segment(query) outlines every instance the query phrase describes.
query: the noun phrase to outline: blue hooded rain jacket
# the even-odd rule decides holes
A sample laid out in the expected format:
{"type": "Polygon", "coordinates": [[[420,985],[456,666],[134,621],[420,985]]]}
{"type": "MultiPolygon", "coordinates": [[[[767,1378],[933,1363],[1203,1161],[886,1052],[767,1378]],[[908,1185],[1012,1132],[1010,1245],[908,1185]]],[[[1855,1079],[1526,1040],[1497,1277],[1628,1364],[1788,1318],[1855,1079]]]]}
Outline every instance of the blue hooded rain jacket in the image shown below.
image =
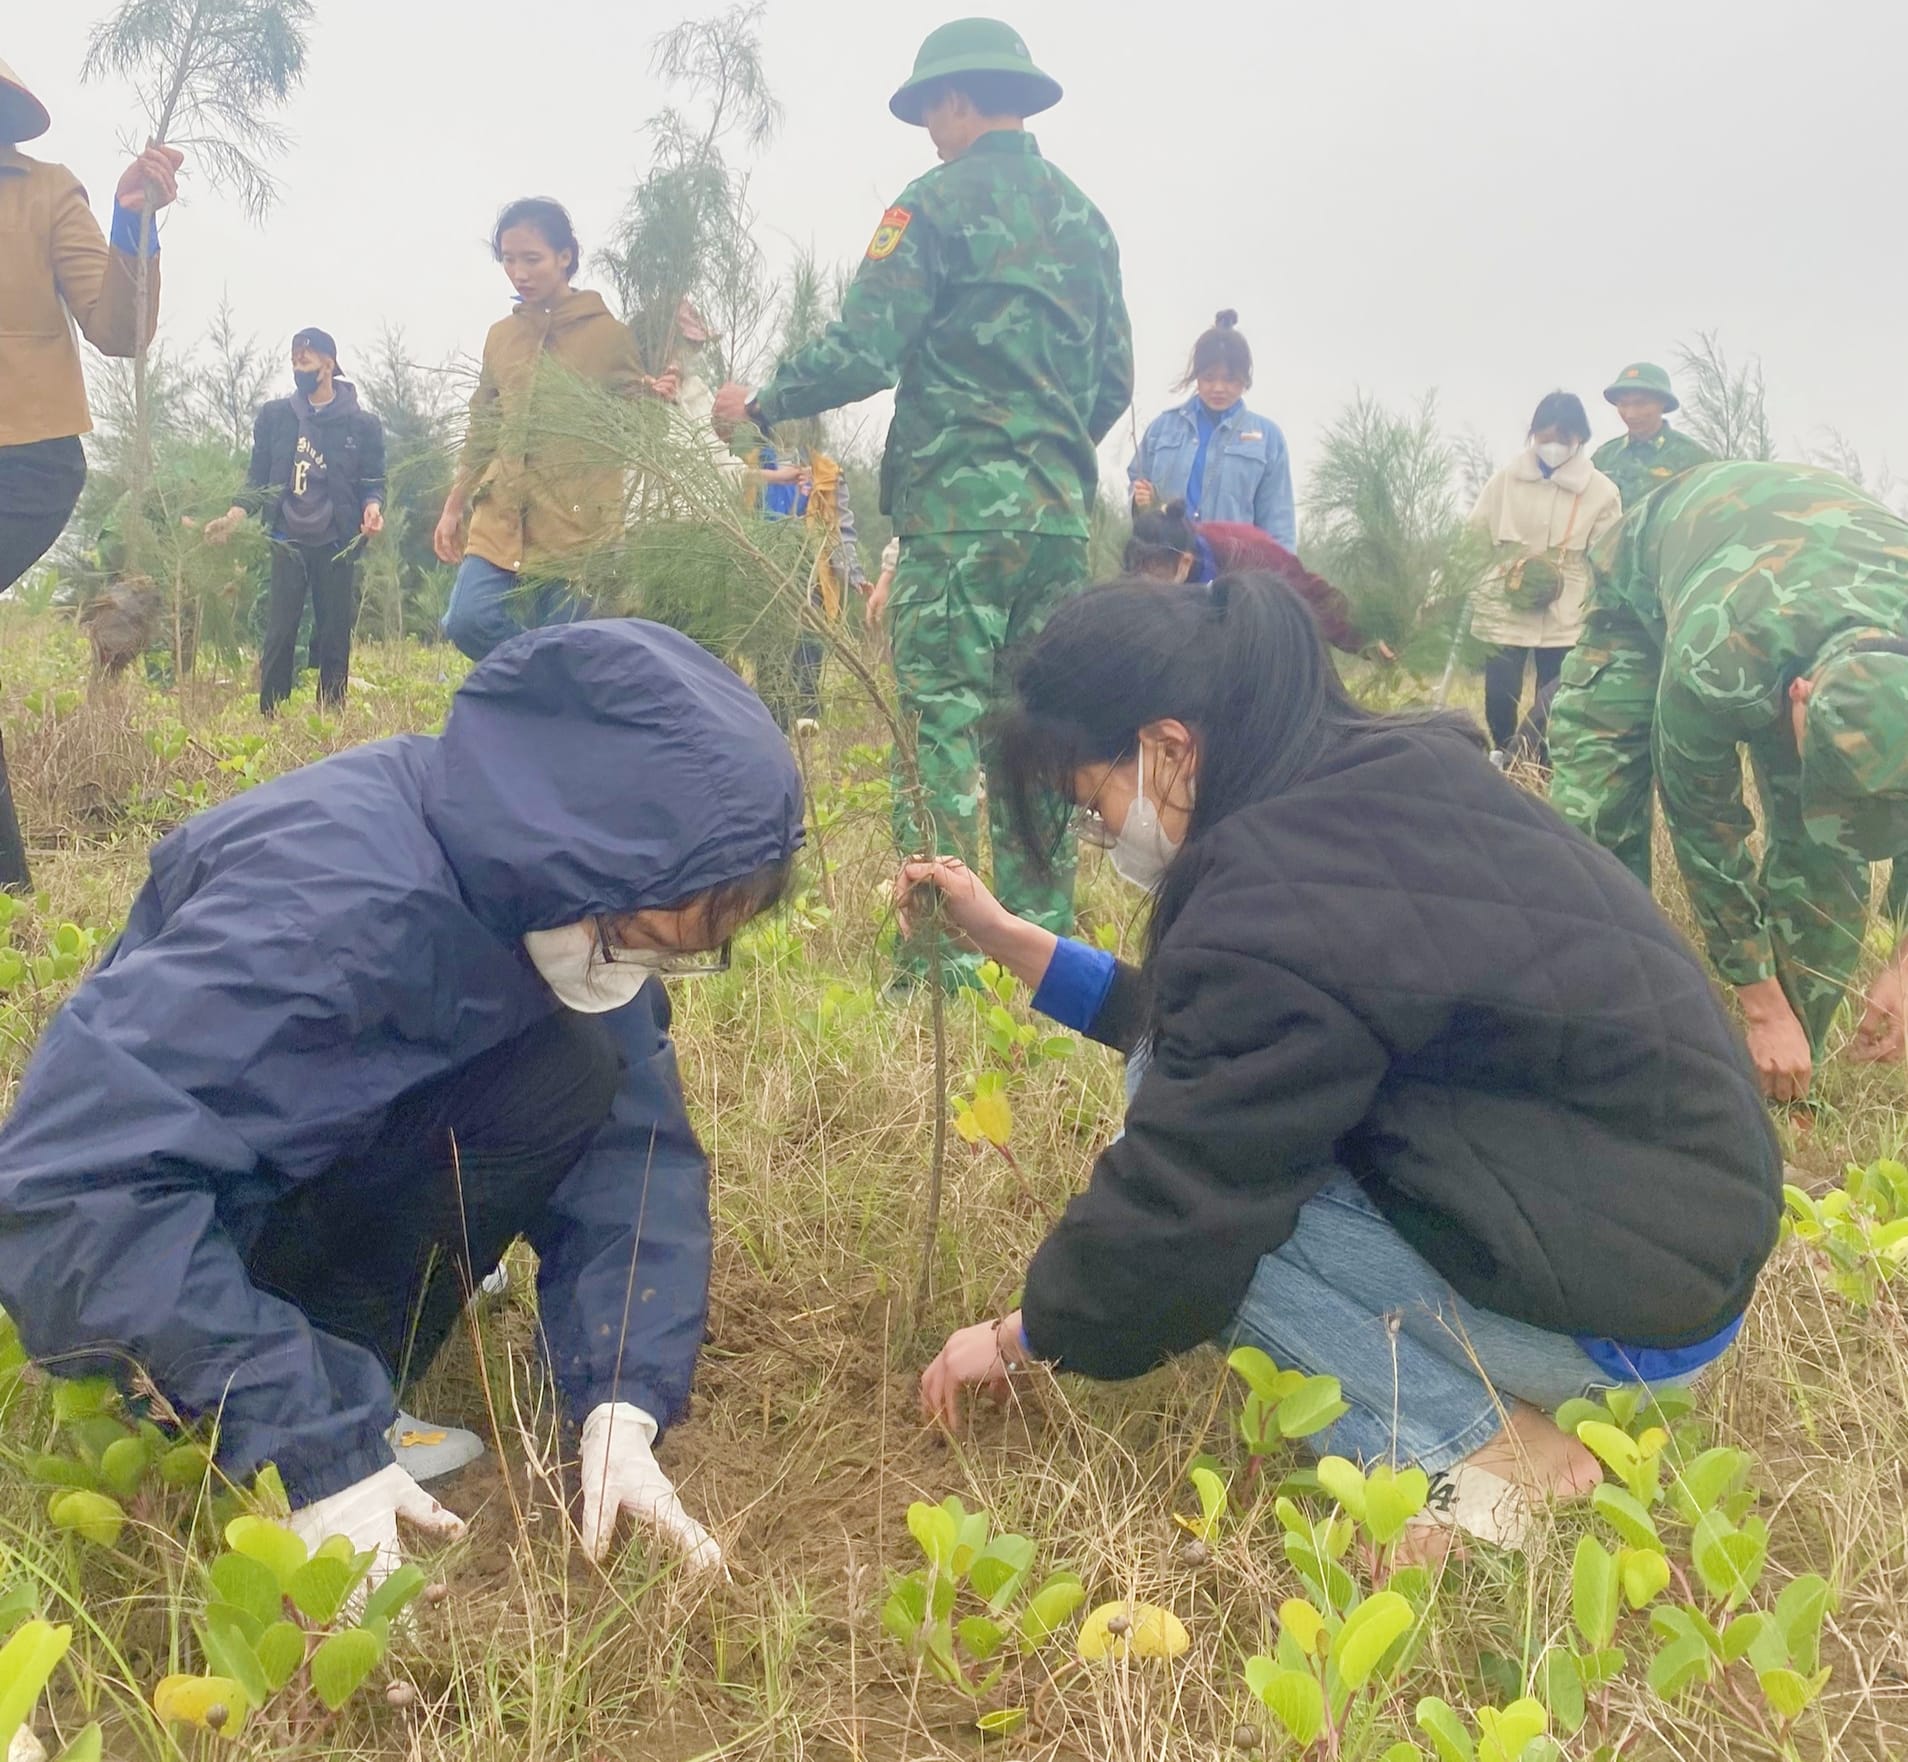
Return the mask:
{"type": "MultiPolygon", "coordinates": [[[[35,1357],[70,1375],[142,1369],[186,1417],[218,1415],[220,1465],[238,1478],[273,1460],[300,1504],[338,1491],[387,1463],[396,1396],[374,1353],[315,1330],[297,1308],[251,1285],[243,1259],[276,1198],[374,1141],[399,1095],[462,1066],[560,1007],[521,949],[522,935],[596,915],[668,905],[791,855],[803,837],[800,783],[786,743],[758,699],[728,669],[680,634],[623,619],[533,630],[498,649],[457,692],[443,735],[389,738],[315,763],[199,815],[158,843],[124,933],[47,1029],[0,1139],[0,1299],[35,1357]]],[[[556,1193],[538,1240],[540,1307],[552,1367],[573,1418],[612,1398],[637,1404],[666,1425],[682,1413],[705,1323],[710,1247],[705,1163],[682,1104],[662,986],[652,981],[632,1004],[603,1017],[628,1065],[608,1123],[556,1193]]]]}

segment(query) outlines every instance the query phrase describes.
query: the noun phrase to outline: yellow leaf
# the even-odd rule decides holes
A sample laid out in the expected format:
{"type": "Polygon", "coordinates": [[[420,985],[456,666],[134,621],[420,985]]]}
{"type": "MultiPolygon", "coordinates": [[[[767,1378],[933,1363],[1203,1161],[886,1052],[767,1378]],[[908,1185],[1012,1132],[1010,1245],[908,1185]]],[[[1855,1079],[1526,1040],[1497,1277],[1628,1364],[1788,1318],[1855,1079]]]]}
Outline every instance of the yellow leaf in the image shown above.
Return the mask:
{"type": "Polygon", "coordinates": [[[1323,1615],[1305,1599],[1294,1598],[1283,1602],[1279,1609],[1279,1620],[1282,1627],[1307,1655],[1317,1654],[1319,1638],[1323,1630],[1323,1615]]]}
{"type": "Polygon", "coordinates": [[[1189,1649],[1190,1638],[1183,1624],[1168,1609],[1144,1603],[1111,1602],[1098,1607],[1084,1621],[1078,1635],[1078,1656],[1090,1662],[1116,1656],[1177,1659],[1189,1649]],[[1109,1627],[1116,1619],[1125,1621],[1126,1627],[1116,1635],[1109,1627]]]}
{"type": "Polygon", "coordinates": [[[222,1707],[227,1715],[218,1729],[220,1737],[235,1738],[245,1723],[248,1707],[243,1691],[236,1682],[226,1678],[171,1675],[162,1680],[153,1691],[152,1700],[155,1712],[163,1719],[212,1730],[206,1716],[214,1707],[222,1707]]]}
{"type": "Polygon", "coordinates": [[[997,1090],[990,1093],[977,1094],[972,1109],[972,1116],[979,1133],[997,1147],[1005,1146],[1011,1137],[1012,1127],[1011,1107],[1004,1093],[997,1090]]]}
{"type": "Polygon", "coordinates": [[[968,1144],[978,1144],[982,1141],[983,1135],[972,1108],[963,1104],[956,1109],[953,1123],[957,1134],[968,1144]]]}

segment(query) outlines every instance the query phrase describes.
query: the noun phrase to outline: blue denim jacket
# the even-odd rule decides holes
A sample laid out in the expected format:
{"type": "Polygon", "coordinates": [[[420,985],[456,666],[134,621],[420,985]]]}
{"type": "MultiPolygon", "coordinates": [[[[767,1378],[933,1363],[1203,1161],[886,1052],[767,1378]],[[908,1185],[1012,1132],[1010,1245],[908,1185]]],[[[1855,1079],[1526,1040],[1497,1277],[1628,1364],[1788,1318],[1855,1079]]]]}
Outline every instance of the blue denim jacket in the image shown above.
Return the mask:
{"type": "MultiPolygon", "coordinates": [[[[1277,424],[1241,405],[1215,432],[1209,446],[1200,517],[1203,521],[1240,523],[1258,527],[1286,548],[1297,551],[1296,512],[1288,449],[1277,424]]],[[[1185,497],[1198,441],[1195,398],[1164,412],[1152,422],[1129,469],[1129,479],[1151,481],[1161,502],[1185,497]]]]}

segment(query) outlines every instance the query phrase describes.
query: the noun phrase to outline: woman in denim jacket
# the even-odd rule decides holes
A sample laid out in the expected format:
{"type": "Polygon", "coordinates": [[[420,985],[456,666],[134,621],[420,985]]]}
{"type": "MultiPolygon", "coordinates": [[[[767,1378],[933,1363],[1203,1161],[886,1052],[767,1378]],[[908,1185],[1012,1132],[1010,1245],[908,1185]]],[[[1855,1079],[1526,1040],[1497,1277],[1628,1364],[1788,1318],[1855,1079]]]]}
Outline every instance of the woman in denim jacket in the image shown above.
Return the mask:
{"type": "Polygon", "coordinates": [[[1157,417],[1148,428],[1129,470],[1135,510],[1170,500],[1182,500],[1197,520],[1253,525],[1289,550],[1296,550],[1296,513],[1289,458],[1284,436],[1275,423],[1245,407],[1244,396],[1252,384],[1252,353],[1246,340],[1237,330],[1237,313],[1228,309],[1217,313],[1213,327],[1198,337],[1182,390],[1194,388],[1194,397],[1157,417]]]}

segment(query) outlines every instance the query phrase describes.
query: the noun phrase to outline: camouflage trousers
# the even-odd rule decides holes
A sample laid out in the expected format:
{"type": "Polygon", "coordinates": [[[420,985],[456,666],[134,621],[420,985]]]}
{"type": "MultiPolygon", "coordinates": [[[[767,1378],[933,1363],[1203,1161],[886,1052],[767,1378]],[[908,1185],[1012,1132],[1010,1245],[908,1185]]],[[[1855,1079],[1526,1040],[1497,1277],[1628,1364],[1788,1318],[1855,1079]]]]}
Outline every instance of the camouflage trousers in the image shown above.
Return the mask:
{"type": "MultiPolygon", "coordinates": [[[[981,780],[991,758],[987,719],[1007,698],[1013,653],[1036,635],[1056,609],[1087,582],[1087,542],[1084,538],[1008,532],[914,535],[903,539],[888,614],[901,713],[916,730],[921,793],[896,771],[896,836],[902,851],[919,851],[927,841],[921,821],[925,815],[936,852],[958,855],[979,871],[981,780]]],[[[997,789],[986,795],[995,892],[1007,910],[1064,936],[1073,930],[1074,849],[1063,804],[1055,803],[1054,838],[1045,864],[1022,846],[997,789]]],[[[919,971],[918,952],[903,965],[919,971]]]]}
{"type": "MultiPolygon", "coordinates": [[[[1662,658],[1659,636],[1626,607],[1593,608],[1582,637],[1564,664],[1549,726],[1552,806],[1650,885],[1654,792],[1662,788],[1672,843],[1720,979],[1735,987],[1757,980],[1757,927],[1710,921],[1702,908],[1705,876],[1730,873],[1752,827],[1739,778],[1713,779],[1713,760],[1695,766],[1681,757],[1675,725],[1658,713],[1662,658]],[[1686,783],[1691,806],[1678,801],[1686,783]]],[[[1808,838],[1802,826],[1799,766],[1784,724],[1765,741],[1746,742],[1762,814],[1763,854],[1754,879],[1775,974],[1818,1054],[1860,962],[1868,914],[1868,868],[1808,838]]]]}

